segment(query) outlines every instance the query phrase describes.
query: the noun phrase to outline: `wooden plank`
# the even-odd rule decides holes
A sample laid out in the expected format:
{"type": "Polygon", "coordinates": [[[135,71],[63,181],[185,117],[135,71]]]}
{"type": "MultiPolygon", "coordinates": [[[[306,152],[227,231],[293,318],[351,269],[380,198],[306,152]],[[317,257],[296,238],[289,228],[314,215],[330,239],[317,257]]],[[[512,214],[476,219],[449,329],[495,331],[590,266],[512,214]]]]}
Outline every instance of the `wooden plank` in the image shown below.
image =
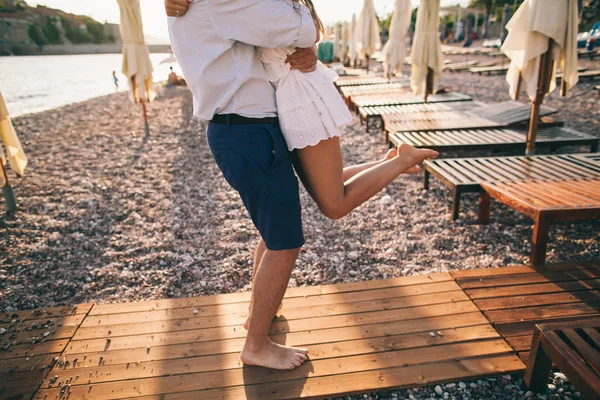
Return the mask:
{"type": "MultiPolygon", "coordinates": [[[[390,310],[303,319],[295,320],[275,319],[270,328],[270,334],[279,334],[292,332],[313,331],[338,327],[347,327],[353,329],[360,325],[419,319],[438,316],[463,314],[478,311],[477,307],[469,301],[437,305],[413,307],[397,310],[390,310]]],[[[102,343],[104,351],[123,346],[131,342],[132,338],[147,335],[152,335],[156,337],[160,335],[172,335],[176,333],[195,332],[196,341],[210,341],[245,337],[246,332],[241,325],[210,328],[194,329],[198,326],[191,321],[183,321],[178,325],[173,325],[158,323],[134,324],[125,331],[117,333],[124,336],[111,337],[110,341],[104,338],[100,339],[92,338],[81,338],[72,341],[70,345],[74,346],[77,342],[84,341],[98,346],[102,343]]],[[[157,343],[150,341],[149,345],[157,343]]]]}
{"type": "Polygon", "coordinates": [[[514,336],[506,337],[505,339],[509,345],[510,345],[518,352],[529,351],[531,348],[533,334],[528,335],[514,336]]]}
{"type": "Polygon", "coordinates": [[[504,310],[486,311],[484,313],[494,324],[506,322],[517,321],[538,320],[544,318],[552,318],[600,313],[600,302],[589,302],[587,303],[582,302],[566,304],[517,308],[504,310]]]}
{"type": "Polygon", "coordinates": [[[52,361],[54,357],[58,357],[61,353],[53,353],[49,354],[45,354],[33,356],[14,358],[0,359],[0,374],[8,374],[12,371],[15,372],[39,369],[51,368],[53,363],[52,361]]]}
{"type": "Polygon", "coordinates": [[[460,284],[463,289],[469,289],[504,286],[521,285],[535,283],[558,282],[576,280],[600,278],[600,268],[591,267],[584,270],[545,272],[539,272],[528,274],[522,274],[515,276],[497,276],[481,278],[466,278],[461,280],[460,284]]]}
{"type": "MultiPolygon", "coordinates": [[[[113,398],[117,392],[119,397],[144,396],[168,393],[175,388],[179,391],[206,390],[233,386],[283,382],[298,379],[306,379],[330,376],[334,373],[339,377],[368,371],[410,366],[433,362],[440,363],[460,359],[493,355],[508,355],[512,350],[502,339],[485,342],[478,342],[477,346],[467,343],[454,344],[437,347],[380,353],[375,354],[304,362],[302,366],[290,371],[275,371],[258,368],[246,368],[250,371],[245,373],[241,368],[213,373],[197,373],[122,381],[96,384],[92,386],[86,385],[75,385],[70,388],[70,397],[103,398],[113,398]]],[[[60,389],[54,388],[39,390],[35,398],[54,398],[60,389]]],[[[519,362],[518,369],[523,367],[519,362]]]]}
{"type": "Polygon", "coordinates": [[[61,353],[65,348],[69,341],[69,339],[61,339],[59,340],[54,340],[33,344],[29,343],[25,344],[12,346],[8,349],[0,352],[0,360],[17,358],[56,353],[61,353]]]}
{"type": "MultiPolygon", "coordinates": [[[[398,335],[381,338],[365,339],[315,345],[309,347],[309,357],[312,362],[319,360],[332,359],[338,360],[342,357],[346,357],[363,355],[368,356],[379,353],[387,353],[395,351],[412,349],[411,351],[402,353],[402,362],[408,362],[408,358],[415,357],[422,351],[426,353],[432,352],[429,348],[436,347],[439,352],[447,351],[449,344],[469,343],[472,347],[475,343],[483,347],[490,346],[491,340],[495,343],[501,343],[499,336],[488,324],[480,326],[443,331],[441,336],[431,337],[428,332],[408,335],[398,335]]],[[[156,360],[141,362],[131,362],[127,364],[97,365],[90,367],[79,365],[75,368],[70,367],[63,370],[57,368],[51,373],[52,377],[57,376],[57,383],[73,380],[73,385],[88,384],[163,376],[173,374],[218,371],[240,368],[239,353],[228,353],[218,355],[156,360]],[[79,375],[83,379],[76,379],[79,375]]],[[[41,386],[45,388],[51,386],[48,380],[41,386]]]]}
{"type": "Polygon", "coordinates": [[[595,349],[583,338],[573,329],[565,329],[561,331],[570,341],[572,346],[586,362],[596,373],[596,374],[600,374],[600,353],[595,349]]]}
{"type": "MultiPolygon", "coordinates": [[[[363,338],[420,332],[428,332],[451,328],[485,324],[487,320],[479,311],[469,313],[460,314],[460,319],[453,315],[448,315],[418,319],[418,324],[415,319],[382,323],[367,323],[356,326],[348,326],[288,333],[273,334],[271,338],[275,341],[285,340],[285,344],[296,343],[313,344],[324,343],[363,338]]],[[[154,354],[162,351],[162,346],[192,343],[197,345],[204,342],[209,352],[205,354],[217,354],[223,352],[236,351],[235,341],[225,340],[245,338],[245,332],[240,327],[235,331],[228,327],[225,335],[218,331],[212,337],[220,342],[204,341],[206,330],[195,330],[131,336],[112,340],[108,350],[113,351],[117,350],[138,349],[142,351],[148,351],[154,354]],[[232,345],[231,349],[226,347],[232,345]]],[[[89,340],[75,340],[70,343],[64,354],[73,356],[77,354],[105,351],[107,343],[105,339],[91,339],[89,340]]]]}
{"type": "MultiPolygon", "coordinates": [[[[431,337],[429,331],[416,331],[406,330],[402,331],[403,327],[399,324],[364,326],[356,333],[345,333],[334,338],[335,332],[319,337],[320,330],[316,334],[310,333],[301,335],[295,334],[273,336],[272,339],[280,343],[297,346],[308,346],[312,358],[324,358],[325,350],[331,347],[338,352],[343,352],[344,342],[354,344],[357,351],[363,348],[364,344],[371,346],[370,351],[378,351],[388,348],[402,348],[417,347],[426,343],[431,344],[456,342],[462,340],[471,340],[498,336],[490,325],[468,325],[486,320],[482,317],[475,319],[470,315],[471,321],[466,321],[467,327],[457,327],[456,322],[449,318],[437,324],[435,328],[430,325],[432,321],[425,320],[425,329],[438,329],[442,336],[431,337]],[[400,340],[397,344],[395,337],[400,340]]],[[[194,342],[182,344],[166,345],[158,347],[116,350],[101,352],[67,355],[60,359],[78,368],[98,367],[102,356],[102,366],[131,363],[223,354],[240,352],[243,348],[244,338],[214,342],[194,342]]],[[[57,365],[56,370],[60,370],[62,365],[57,365]]]]}
{"type": "MultiPolygon", "coordinates": [[[[235,303],[246,303],[250,301],[251,291],[229,294],[221,294],[213,296],[206,296],[194,298],[166,299],[133,303],[102,304],[94,306],[89,315],[113,314],[120,313],[188,307],[195,307],[235,303]]],[[[452,281],[452,277],[446,273],[433,274],[410,277],[403,277],[379,280],[343,283],[329,285],[288,288],[283,300],[290,298],[316,296],[328,294],[341,293],[401,286],[417,285],[434,282],[452,281]]]]}
{"type": "MultiPolygon", "coordinates": [[[[376,301],[383,303],[387,299],[398,299],[395,301],[415,301],[419,304],[434,304],[440,293],[446,293],[451,298],[458,299],[460,295],[460,289],[454,281],[446,281],[420,285],[414,285],[336,294],[284,299],[282,303],[286,314],[286,318],[329,315],[336,314],[335,309],[344,308],[348,310],[353,309],[357,311],[362,307],[366,306],[363,302],[376,301]]],[[[87,318],[82,324],[82,328],[129,323],[160,321],[188,318],[224,315],[228,316],[242,312],[247,314],[249,302],[214,305],[198,307],[184,307],[161,309],[148,311],[120,312],[116,314],[105,314],[87,318]]]]}
{"type": "Polygon", "coordinates": [[[8,389],[4,391],[0,392],[0,400],[29,400],[33,397],[37,387],[33,388],[24,388],[8,389]]]}
{"type": "MultiPolygon", "coordinates": [[[[498,374],[500,370],[509,373],[521,372],[525,367],[516,356],[494,356],[490,357],[431,364],[409,367],[404,367],[359,373],[330,376],[305,380],[287,381],[275,384],[228,388],[219,390],[202,392],[203,399],[255,399],[322,398],[327,397],[331,394],[361,394],[366,391],[405,388],[420,385],[429,385],[465,379],[476,376],[483,377],[498,374]]],[[[163,399],[168,400],[197,399],[199,392],[188,392],[184,393],[174,393],[163,396],[136,397],[139,400],[152,400],[163,399]]]]}
{"type": "Polygon", "coordinates": [[[480,310],[484,311],[516,308],[532,306],[555,305],[561,304],[594,301],[600,301],[600,292],[593,290],[588,290],[584,291],[562,292],[547,294],[519,296],[482,299],[474,301],[480,310]]]}
{"type": "MultiPolygon", "coordinates": [[[[280,316],[273,321],[284,320],[288,325],[291,321],[302,320],[292,325],[307,324],[306,318],[349,315],[359,313],[389,310],[400,310],[406,308],[413,310],[417,306],[432,306],[445,304],[449,301],[455,303],[467,301],[468,297],[461,291],[456,291],[408,297],[377,300],[353,303],[286,309],[279,312],[280,316]]],[[[73,340],[107,337],[113,338],[119,336],[157,332],[173,331],[231,326],[238,326],[244,323],[248,315],[247,309],[240,313],[238,309],[238,313],[232,313],[226,316],[220,315],[209,317],[199,317],[178,319],[152,320],[128,323],[119,319],[120,324],[107,324],[103,321],[96,326],[91,326],[87,328],[80,328],[73,340]]],[[[192,309],[187,315],[192,316],[192,309]]]]}
{"type": "Polygon", "coordinates": [[[588,290],[600,288],[600,279],[590,279],[588,280],[583,280],[554,283],[544,283],[523,285],[515,286],[474,289],[469,289],[465,290],[471,299],[479,299],[509,296],[528,295],[547,293],[551,293],[567,291],[588,290]]]}
{"type": "Polygon", "coordinates": [[[553,318],[542,318],[525,321],[502,323],[495,324],[494,326],[499,333],[504,337],[517,336],[521,336],[531,334],[536,324],[558,323],[571,322],[577,323],[583,318],[597,318],[599,314],[586,314],[582,315],[578,315],[553,318]]]}
{"type": "MultiPolygon", "coordinates": [[[[469,278],[510,275],[521,274],[528,274],[538,272],[537,270],[529,266],[510,266],[506,267],[502,267],[479,269],[469,269],[453,271],[450,272],[452,276],[456,279],[459,284],[462,284],[463,279],[469,278]]],[[[589,268],[600,268],[600,262],[596,261],[591,262],[571,263],[561,263],[545,265],[544,270],[549,272],[556,271],[562,271],[585,270],[589,268]]]]}

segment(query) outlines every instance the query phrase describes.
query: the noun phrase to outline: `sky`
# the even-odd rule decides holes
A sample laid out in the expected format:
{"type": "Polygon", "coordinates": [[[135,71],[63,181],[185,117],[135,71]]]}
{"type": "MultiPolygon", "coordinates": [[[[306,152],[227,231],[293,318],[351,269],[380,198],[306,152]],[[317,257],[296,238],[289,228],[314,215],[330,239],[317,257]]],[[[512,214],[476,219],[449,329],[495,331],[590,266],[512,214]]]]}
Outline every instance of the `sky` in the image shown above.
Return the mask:
{"type": "MultiPolygon", "coordinates": [[[[101,22],[119,23],[119,10],[116,0],[27,0],[29,5],[41,4],[49,7],[61,9],[67,12],[89,16],[101,22]]],[[[313,0],[317,12],[326,25],[339,21],[350,20],[354,12],[359,15],[363,0],[313,0]]],[[[145,34],[162,39],[168,39],[168,33],[164,8],[164,0],[140,0],[141,4],[145,34]]],[[[393,11],[394,0],[374,0],[377,11],[381,16],[393,11]]],[[[458,5],[467,6],[470,0],[441,0],[441,6],[458,5]]],[[[411,0],[413,7],[418,6],[419,0],[411,0]]]]}

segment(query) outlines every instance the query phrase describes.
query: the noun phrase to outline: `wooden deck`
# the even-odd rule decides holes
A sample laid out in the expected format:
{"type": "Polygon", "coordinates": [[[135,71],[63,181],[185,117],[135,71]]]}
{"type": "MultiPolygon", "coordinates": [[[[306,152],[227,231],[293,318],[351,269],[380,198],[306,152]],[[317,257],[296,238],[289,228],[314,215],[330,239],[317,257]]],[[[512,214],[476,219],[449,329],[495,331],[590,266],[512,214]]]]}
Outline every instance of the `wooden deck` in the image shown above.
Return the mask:
{"type": "Polygon", "coordinates": [[[539,272],[530,267],[514,267],[454,272],[453,275],[460,286],[485,315],[495,328],[515,350],[525,363],[528,359],[534,324],[541,323],[566,321],[576,318],[600,316],[600,262],[580,264],[558,264],[544,266],[544,272],[539,272]]]}
{"type": "MultiPolygon", "coordinates": [[[[308,347],[310,360],[294,371],[271,371],[254,367],[243,367],[238,360],[245,336],[242,324],[245,319],[250,293],[240,293],[184,299],[174,299],[111,305],[85,305],[60,309],[60,316],[22,312],[17,317],[26,329],[15,334],[22,343],[0,353],[2,372],[0,391],[1,399],[203,399],[264,399],[327,398],[373,391],[463,380],[492,375],[524,372],[525,365],[517,355],[526,359],[533,324],[538,321],[555,320],[584,315],[596,315],[600,302],[594,289],[600,287],[600,263],[546,266],[548,273],[539,273],[528,267],[511,267],[487,270],[475,270],[382,280],[288,289],[282,313],[273,323],[270,333],[276,342],[308,347]],[[52,327],[28,331],[33,321],[46,322],[53,319],[52,327]],[[52,331],[42,343],[25,344],[33,335],[39,339],[48,330],[52,331]]],[[[12,334],[15,315],[3,315],[2,326],[10,330],[2,338],[6,344],[12,334]]]]}

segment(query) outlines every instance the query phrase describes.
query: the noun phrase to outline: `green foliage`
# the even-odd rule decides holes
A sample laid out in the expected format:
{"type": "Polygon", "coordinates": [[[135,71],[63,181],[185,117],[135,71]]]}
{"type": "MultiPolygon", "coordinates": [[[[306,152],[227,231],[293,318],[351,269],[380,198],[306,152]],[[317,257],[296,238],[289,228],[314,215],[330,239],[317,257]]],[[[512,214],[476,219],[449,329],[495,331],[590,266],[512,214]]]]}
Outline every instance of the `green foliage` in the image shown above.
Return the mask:
{"type": "Polygon", "coordinates": [[[38,46],[41,48],[43,46],[47,44],[46,38],[45,38],[40,29],[38,24],[31,24],[28,28],[28,35],[31,40],[38,46]]]}
{"type": "Polygon", "coordinates": [[[44,23],[42,27],[42,32],[48,44],[61,44],[61,36],[57,26],[56,20],[53,17],[47,16],[44,19],[44,23]]]}
{"type": "Polygon", "coordinates": [[[26,52],[22,47],[18,46],[14,46],[10,48],[12,49],[11,50],[12,54],[17,56],[21,55],[25,55],[26,53],[26,52]]]}
{"type": "Polygon", "coordinates": [[[104,30],[104,25],[92,19],[87,18],[85,22],[88,33],[94,37],[94,43],[102,43],[106,41],[106,38],[104,30]]]}
{"type": "Polygon", "coordinates": [[[71,20],[64,15],[61,15],[60,17],[62,25],[65,31],[65,34],[67,38],[71,43],[76,44],[94,43],[95,39],[89,32],[83,30],[78,26],[74,24],[71,20]]]}
{"type": "Polygon", "coordinates": [[[600,0],[583,0],[583,9],[581,15],[581,19],[579,27],[579,32],[584,32],[590,30],[594,24],[600,20],[600,0]]]}

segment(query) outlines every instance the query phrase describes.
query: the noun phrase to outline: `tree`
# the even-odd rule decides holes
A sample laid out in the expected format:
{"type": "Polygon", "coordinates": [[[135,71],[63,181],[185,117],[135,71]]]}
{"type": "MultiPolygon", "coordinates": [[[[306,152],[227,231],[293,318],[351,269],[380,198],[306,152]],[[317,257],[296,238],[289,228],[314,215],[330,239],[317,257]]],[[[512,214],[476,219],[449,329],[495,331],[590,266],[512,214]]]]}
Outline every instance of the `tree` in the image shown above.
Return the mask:
{"type": "Polygon", "coordinates": [[[594,24],[600,20],[600,0],[583,0],[583,7],[581,15],[581,19],[579,29],[580,32],[582,32],[590,30],[594,24]]]}
{"type": "Polygon", "coordinates": [[[42,27],[42,32],[44,36],[49,44],[61,44],[61,36],[54,18],[56,17],[46,16],[45,19],[44,24],[42,27]]]}
{"type": "Polygon", "coordinates": [[[512,8],[512,13],[514,13],[518,7],[525,0],[471,0],[469,7],[474,8],[483,9],[485,12],[484,25],[483,23],[484,33],[484,38],[488,38],[488,24],[490,17],[496,13],[500,13],[497,15],[502,15],[502,10],[505,4],[509,4],[512,8]]]}
{"type": "Polygon", "coordinates": [[[45,38],[40,29],[38,24],[31,24],[28,28],[28,35],[29,37],[40,49],[41,50],[43,46],[47,44],[47,42],[45,38]]]}

